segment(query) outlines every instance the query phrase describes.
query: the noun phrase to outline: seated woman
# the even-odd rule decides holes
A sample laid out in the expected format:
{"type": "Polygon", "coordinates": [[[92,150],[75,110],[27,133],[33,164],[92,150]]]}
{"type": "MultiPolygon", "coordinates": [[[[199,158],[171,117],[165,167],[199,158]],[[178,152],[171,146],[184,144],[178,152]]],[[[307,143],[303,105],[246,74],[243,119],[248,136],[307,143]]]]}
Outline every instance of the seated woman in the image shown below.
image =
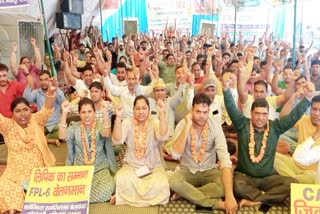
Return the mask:
{"type": "Polygon", "coordinates": [[[44,126],[53,112],[53,109],[56,92],[56,87],[58,84],[56,80],[51,80],[51,84],[54,83],[55,87],[50,86],[46,94],[46,98],[45,103],[41,110],[34,114],[31,114],[30,106],[28,102],[25,98],[21,97],[16,98],[11,104],[12,118],[7,118],[0,114],[0,132],[4,137],[8,150],[7,166],[3,174],[0,179],[0,213],[18,213],[22,211],[25,195],[22,187],[22,183],[29,180],[33,168],[42,167],[49,167],[55,165],[55,159],[48,147],[46,138],[44,134],[44,126]]]}
{"type": "Polygon", "coordinates": [[[168,139],[169,135],[168,123],[165,114],[165,105],[162,100],[158,100],[157,107],[159,119],[149,117],[150,113],[150,109],[148,99],[143,96],[137,96],[134,101],[134,116],[121,121],[123,112],[122,108],[119,104],[116,108],[116,117],[112,135],[113,142],[116,144],[126,143],[127,147],[126,153],[124,159],[125,165],[116,173],[116,190],[115,201],[116,205],[121,205],[125,204],[140,207],[161,204],[165,204],[169,201],[170,192],[167,175],[163,167],[164,161],[161,155],[161,143],[168,139]]]}
{"type": "Polygon", "coordinates": [[[75,165],[94,165],[94,173],[91,188],[90,203],[104,202],[109,200],[114,192],[115,186],[114,180],[112,174],[115,174],[116,170],[116,163],[114,153],[110,139],[111,125],[107,113],[106,106],[102,107],[103,122],[96,121],[95,116],[95,109],[93,101],[87,98],[84,98],[79,102],[78,109],[81,121],[75,122],[71,122],[67,130],[67,115],[71,104],[67,101],[62,102],[62,113],[59,128],[59,139],[66,139],[68,147],[68,154],[66,164],[70,166],[75,165]]]}

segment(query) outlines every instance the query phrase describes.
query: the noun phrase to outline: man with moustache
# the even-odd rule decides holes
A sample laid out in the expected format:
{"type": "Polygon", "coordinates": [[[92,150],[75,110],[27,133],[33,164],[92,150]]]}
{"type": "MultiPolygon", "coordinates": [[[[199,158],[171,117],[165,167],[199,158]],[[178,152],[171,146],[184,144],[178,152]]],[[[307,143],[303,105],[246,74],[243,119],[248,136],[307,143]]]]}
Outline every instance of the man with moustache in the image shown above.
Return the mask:
{"type": "Polygon", "coordinates": [[[293,126],[301,117],[310,104],[310,101],[314,94],[315,88],[313,84],[309,82],[304,88],[305,98],[292,110],[290,114],[280,119],[273,120],[269,119],[269,104],[265,97],[256,98],[251,105],[250,118],[246,117],[237,107],[233,99],[230,89],[232,79],[222,77],[225,106],[230,117],[237,130],[238,138],[238,162],[235,173],[234,180],[234,192],[235,196],[241,199],[239,206],[252,206],[261,205],[260,209],[265,211],[272,206],[283,202],[286,198],[290,196],[290,184],[298,181],[294,178],[277,175],[274,174],[274,162],[278,139],[280,135],[293,126]]]}
{"type": "MultiPolygon", "coordinates": [[[[58,146],[59,146],[61,142],[65,142],[61,140],[59,142],[58,129],[59,129],[58,125],[60,118],[60,111],[61,103],[66,99],[62,90],[58,87],[57,86],[56,96],[54,104],[54,111],[50,118],[49,117],[47,124],[43,127],[45,127],[45,133],[47,140],[48,143],[52,143],[57,145],[58,146]]],[[[40,88],[33,90],[32,91],[32,86],[28,84],[24,91],[23,96],[27,99],[29,103],[36,103],[37,107],[37,109],[41,109],[45,103],[46,97],[46,93],[48,90],[51,77],[51,75],[48,71],[44,70],[39,73],[39,80],[40,88]]],[[[57,83],[57,81],[53,82],[57,83]]]]}
{"type": "MultiPolygon", "coordinates": [[[[1,114],[6,117],[11,118],[12,114],[11,109],[10,111],[10,106],[13,100],[18,97],[23,95],[26,83],[19,82],[15,81],[17,80],[11,81],[8,80],[8,72],[9,68],[4,64],[0,63],[0,101],[1,99],[0,112],[1,114]]],[[[33,84],[32,76],[30,74],[27,70],[23,70],[24,74],[27,78],[28,83],[30,80],[33,84]]],[[[0,135],[0,142],[4,142],[4,140],[1,134],[0,135]]]]}
{"type": "Polygon", "coordinates": [[[177,199],[178,195],[188,200],[197,205],[214,209],[222,209],[231,214],[235,214],[238,206],[233,194],[233,182],[230,157],[227,148],[226,140],[220,124],[211,117],[209,117],[209,107],[211,103],[210,99],[207,95],[199,93],[194,96],[193,100],[191,113],[187,114],[184,120],[180,121],[176,128],[174,136],[174,141],[172,145],[172,155],[174,159],[180,159],[180,170],[175,171],[169,179],[170,188],[175,192],[171,199],[173,200],[177,199]],[[218,157],[221,164],[221,171],[216,163],[218,157]]]}

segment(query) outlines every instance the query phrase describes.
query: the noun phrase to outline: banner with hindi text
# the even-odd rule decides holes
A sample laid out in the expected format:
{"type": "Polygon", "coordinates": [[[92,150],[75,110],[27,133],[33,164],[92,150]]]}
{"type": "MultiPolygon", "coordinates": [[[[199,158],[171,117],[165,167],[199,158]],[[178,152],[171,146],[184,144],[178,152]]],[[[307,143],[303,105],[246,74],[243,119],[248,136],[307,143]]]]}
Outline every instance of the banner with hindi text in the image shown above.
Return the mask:
{"type": "Polygon", "coordinates": [[[29,4],[28,0],[0,0],[0,8],[6,8],[15,7],[28,6],[29,4]]]}
{"type": "Polygon", "coordinates": [[[295,183],[291,184],[291,214],[313,214],[320,213],[320,185],[318,184],[302,184],[295,183]]]}
{"type": "Polygon", "coordinates": [[[47,214],[54,213],[62,213],[66,214],[71,213],[75,214],[76,213],[83,214],[88,213],[90,193],[94,167],[92,166],[62,166],[64,167],[59,167],[37,168],[33,170],[28,187],[22,213],[43,213],[47,214]]]}

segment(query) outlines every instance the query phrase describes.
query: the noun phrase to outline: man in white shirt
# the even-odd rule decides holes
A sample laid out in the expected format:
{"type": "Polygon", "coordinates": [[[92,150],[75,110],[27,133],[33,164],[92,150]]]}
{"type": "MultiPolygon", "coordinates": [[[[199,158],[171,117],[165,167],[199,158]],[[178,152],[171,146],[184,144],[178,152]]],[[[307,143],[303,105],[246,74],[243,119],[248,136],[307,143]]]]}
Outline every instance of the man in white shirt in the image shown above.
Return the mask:
{"type": "MultiPolygon", "coordinates": [[[[111,95],[119,98],[121,104],[124,111],[123,116],[124,119],[133,116],[133,103],[136,96],[140,95],[144,95],[146,94],[145,89],[143,86],[137,87],[139,84],[139,76],[135,74],[134,70],[131,70],[127,71],[126,76],[127,87],[117,86],[113,84],[109,76],[108,77],[109,71],[105,72],[104,85],[108,91],[110,91],[111,95]]],[[[118,104],[114,103],[115,107],[118,104]]]]}

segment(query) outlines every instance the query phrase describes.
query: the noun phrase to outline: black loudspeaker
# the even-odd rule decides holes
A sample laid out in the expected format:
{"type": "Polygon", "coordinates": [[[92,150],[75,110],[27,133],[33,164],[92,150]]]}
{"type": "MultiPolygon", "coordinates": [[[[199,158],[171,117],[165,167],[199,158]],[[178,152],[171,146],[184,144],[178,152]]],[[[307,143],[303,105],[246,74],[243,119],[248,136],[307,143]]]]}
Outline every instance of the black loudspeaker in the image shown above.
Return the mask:
{"type": "Polygon", "coordinates": [[[62,29],[81,29],[82,27],[82,23],[81,14],[71,13],[67,13],[63,12],[61,13],[56,13],[56,24],[57,28],[62,29]]]}
{"type": "Polygon", "coordinates": [[[74,13],[83,14],[83,0],[62,0],[61,5],[61,12],[74,13]]]}

